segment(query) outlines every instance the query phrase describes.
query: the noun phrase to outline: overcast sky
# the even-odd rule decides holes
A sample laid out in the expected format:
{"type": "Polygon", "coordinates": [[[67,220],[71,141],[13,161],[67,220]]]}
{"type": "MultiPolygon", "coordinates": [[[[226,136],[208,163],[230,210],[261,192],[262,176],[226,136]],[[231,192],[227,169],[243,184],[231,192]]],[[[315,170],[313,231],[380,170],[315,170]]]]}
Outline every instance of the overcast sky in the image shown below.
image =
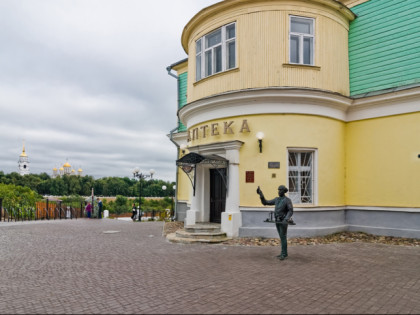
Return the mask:
{"type": "Polygon", "coordinates": [[[51,175],[54,167],[60,168],[67,160],[75,170],[82,168],[85,174],[98,178],[111,176],[132,177],[132,169],[137,166],[143,170],[156,169],[155,179],[175,180],[176,149],[167,136],[170,130],[177,126],[176,109],[176,80],[167,74],[166,67],[186,57],[180,41],[183,28],[193,16],[205,7],[220,1],[216,0],[163,0],[157,1],[135,0],[0,0],[0,170],[7,174],[18,170],[18,160],[22,150],[23,139],[30,164],[30,172],[37,174],[45,172],[51,175]]]}

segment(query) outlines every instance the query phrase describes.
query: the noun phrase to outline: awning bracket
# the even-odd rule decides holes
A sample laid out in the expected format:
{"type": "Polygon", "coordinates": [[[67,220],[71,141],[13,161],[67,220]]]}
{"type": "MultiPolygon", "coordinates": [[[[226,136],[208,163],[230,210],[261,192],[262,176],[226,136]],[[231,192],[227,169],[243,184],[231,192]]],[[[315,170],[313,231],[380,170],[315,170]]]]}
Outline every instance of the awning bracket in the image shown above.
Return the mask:
{"type": "Polygon", "coordinates": [[[213,166],[217,170],[221,177],[225,186],[226,192],[228,189],[228,171],[227,173],[229,162],[225,159],[216,155],[208,156],[203,156],[199,154],[195,153],[190,153],[183,156],[183,157],[176,161],[176,165],[181,168],[188,177],[191,183],[193,190],[193,194],[195,197],[196,179],[196,168],[197,164],[209,164],[213,166]],[[226,169],[226,172],[223,172],[219,169],[226,169]]]}

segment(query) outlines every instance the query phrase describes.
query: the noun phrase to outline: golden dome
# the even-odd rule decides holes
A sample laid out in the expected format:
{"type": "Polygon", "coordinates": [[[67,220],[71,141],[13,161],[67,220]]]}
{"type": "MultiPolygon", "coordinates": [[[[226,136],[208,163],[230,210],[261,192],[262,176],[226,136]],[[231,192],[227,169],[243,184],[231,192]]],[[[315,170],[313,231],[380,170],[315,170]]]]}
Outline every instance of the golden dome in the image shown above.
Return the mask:
{"type": "Polygon", "coordinates": [[[72,167],[71,166],[67,161],[63,166],[63,167],[68,168],[72,167]]]}
{"type": "Polygon", "coordinates": [[[55,167],[54,166],[53,171],[57,171],[57,168],[55,167]]]}
{"type": "Polygon", "coordinates": [[[80,167],[78,170],[78,172],[82,172],[83,171],[80,167]]]}
{"type": "Polygon", "coordinates": [[[63,171],[65,169],[62,167],[58,170],[63,171]]]}

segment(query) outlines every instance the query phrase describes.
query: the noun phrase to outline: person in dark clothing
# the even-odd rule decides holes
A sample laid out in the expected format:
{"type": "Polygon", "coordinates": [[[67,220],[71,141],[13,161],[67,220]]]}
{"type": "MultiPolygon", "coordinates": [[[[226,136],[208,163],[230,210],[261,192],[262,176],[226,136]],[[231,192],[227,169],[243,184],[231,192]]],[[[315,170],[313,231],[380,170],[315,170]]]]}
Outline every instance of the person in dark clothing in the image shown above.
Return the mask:
{"type": "Polygon", "coordinates": [[[102,202],[98,197],[98,202],[97,200],[98,206],[98,219],[101,219],[102,218],[102,214],[103,206],[102,202]]]}
{"type": "Polygon", "coordinates": [[[278,186],[278,193],[279,197],[277,197],[271,200],[266,200],[259,186],[258,186],[257,190],[257,194],[259,194],[261,201],[263,205],[275,205],[274,214],[275,218],[276,226],[281,242],[281,254],[277,256],[281,261],[288,257],[287,246],[287,230],[289,224],[294,224],[291,218],[293,214],[293,205],[291,200],[284,195],[289,191],[284,185],[278,186]]]}
{"type": "Polygon", "coordinates": [[[134,222],[135,220],[135,218],[137,214],[137,210],[135,205],[133,202],[132,209],[132,214],[131,218],[134,222]]]}

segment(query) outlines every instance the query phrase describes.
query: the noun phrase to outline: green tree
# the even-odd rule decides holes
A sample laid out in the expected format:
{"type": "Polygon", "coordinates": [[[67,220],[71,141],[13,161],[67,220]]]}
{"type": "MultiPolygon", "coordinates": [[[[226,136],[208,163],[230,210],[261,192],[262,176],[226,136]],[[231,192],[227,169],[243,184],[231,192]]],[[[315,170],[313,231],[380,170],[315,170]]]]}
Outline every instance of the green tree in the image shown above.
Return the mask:
{"type": "Polygon", "coordinates": [[[22,208],[29,207],[34,207],[36,202],[43,198],[34,191],[27,187],[18,186],[10,184],[0,184],[0,197],[3,201],[3,207],[7,208],[16,207],[22,208]]]}
{"type": "Polygon", "coordinates": [[[50,190],[50,194],[56,196],[65,195],[67,194],[65,182],[64,182],[63,178],[59,177],[52,179],[52,185],[50,190]]]}
{"type": "MultiPolygon", "coordinates": [[[[132,178],[124,177],[106,177],[95,180],[92,176],[88,176],[66,175],[55,178],[50,177],[47,173],[23,175],[23,176],[16,172],[5,174],[0,170],[0,183],[7,184],[11,184],[18,186],[27,187],[43,195],[54,195],[58,196],[75,195],[89,196],[93,187],[94,189],[94,194],[98,196],[115,196],[119,195],[129,197],[138,197],[140,193],[140,186],[139,181],[132,178]]],[[[158,179],[153,179],[147,180],[143,179],[141,182],[141,197],[158,197],[167,196],[171,197],[174,193],[173,188],[174,183],[165,181],[158,179]],[[162,186],[166,186],[167,190],[162,190],[162,186]]]]}
{"type": "Polygon", "coordinates": [[[114,210],[116,214],[120,214],[129,212],[130,207],[128,203],[128,198],[124,196],[119,195],[116,197],[114,210]]]}

